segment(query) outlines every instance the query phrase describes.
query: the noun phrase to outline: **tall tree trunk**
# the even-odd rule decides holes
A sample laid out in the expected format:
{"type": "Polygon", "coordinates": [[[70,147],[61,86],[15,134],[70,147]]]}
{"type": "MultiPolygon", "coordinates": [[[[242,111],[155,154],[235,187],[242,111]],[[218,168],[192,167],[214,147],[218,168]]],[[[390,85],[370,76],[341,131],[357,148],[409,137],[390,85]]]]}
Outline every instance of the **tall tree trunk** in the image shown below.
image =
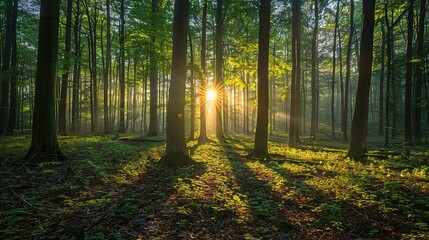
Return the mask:
{"type": "Polygon", "coordinates": [[[136,110],[137,108],[137,66],[139,61],[139,57],[136,57],[134,60],[134,66],[133,70],[134,75],[133,80],[133,98],[132,123],[132,132],[135,132],[135,127],[137,119],[138,118],[136,110]]]}
{"type": "Polygon", "coordinates": [[[336,64],[336,48],[337,34],[338,28],[339,14],[339,10],[340,0],[338,0],[336,9],[335,20],[334,33],[333,46],[333,50],[332,61],[333,61],[331,85],[331,130],[332,138],[335,139],[335,88],[335,84],[336,64]]]}
{"type": "Polygon", "coordinates": [[[207,0],[204,0],[203,8],[202,25],[202,33],[201,52],[201,66],[202,72],[200,90],[200,135],[198,141],[201,144],[208,142],[206,124],[206,91],[207,87],[206,70],[206,36],[207,14],[207,0]]]}
{"type": "Polygon", "coordinates": [[[222,76],[222,64],[223,60],[222,47],[222,33],[223,21],[222,17],[223,17],[222,11],[223,5],[223,0],[217,0],[216,15],[216,34],[215,47],[216,63],[216,67],[215,88],[217,93],[217,97],[215,102],[216,116],[216,138],[224,138],[223,130],[222,125],[222,110],[224,99],[224,86],[222,76]]]}
{"type": "Polygon", "coordinates": [[[194,72],[194,61],[193,48],[191,34],[189,27],[188,29],[189,44],[190,50],[190,78],[190,93],[191,97],[190,116],[190,134],[188,140],[192,141],[193,140],[195,139],[195,121],[196,101],[195,95],[194,72]]]}
{"type": "Polygon", "coordinates": [[[109,104],[108,106],[109,100],[109,75],[111,63],[111,38],[110,34],[111,28],[110,5],[110,0],[106,0],[106,61],[103,76],[103,83],[104,93],[103,91],[104,99],[104,132],[106,133],[110,131],[109,114],[109,104]]]}
{"type": "Polygon", "coordinates": [[[169,166],[179,166],[193,163],[193,161],[188,154],[185,138],[185,123],[184,119],[185,103],[185,94],[186,82],[183,80],[186,79],[186,63],[187,41],[187,31],[189,20],[189,0],[175,0],[174,8],[173,31],[173,47],[172,62],[171,79],[167,111],[167,144],[166,149],[160,161],[163,164],[169,166]]]}
{"type": "Polygon", "coordinates": [[[405,91],[405,98],[404,133],[405,143],[410,143],[412,140],[412,120],[411,116],[412,112],[412,64],[413,51],[412,49],[413,41],[413,31],[414,9],[414,0],[410,0],[408,10],[407,38],[406,49],[406,68],[405,91]]]}
{"type": "Polygon", "coordinates": [[[348,141],[348,131],[347,127],[348,123],[348,113],[349,107],[348,109],[349,101],[349,94],[350,90],[349,88],[350,84],[351,66],[351,56],[352,52],[353,36],[355,30],[354,23],[354,0],[350,0],[350,16],[349,20],[350,22],[349,33],[349,37],[347,46],[346,65],[345,89],[344,104],[343,121],[344,125],[343,134],[343,139],[344,141],[348,141]]]}
{"type": "Polygon", "coordinates": [[[154,136],[158,134],[158,67],[156,49],[156,40],[155,36],[156,30],[156,17],[158,10],[158,0],[152,0],[152,8],[151,27],[152,29],[150,49],[150,116],[149,129],[148,136],[154,136]]]}
{"type": "Polygon", "coordinates": [[[60,95],[59,116],[59,135],[67,135],[66,112],[66,103],[68,87],[68,82],[70,67],[71,45],[71,40],[72,10],[73,0],[67,0],[66,21],[65,44],[64,58],[63,67],[63,73],[61,77],[61,91],[60,95]]]}
{"type": "Polygon", "coordinates": [[[6,28],[4,40],[4,45],[2,57],[2,92],[0,102],[0,134],[6,130],[7,126],[9,107],[9,92],[10,70],[12,33],[12,28],[13,28],[12,24],[13,0],[6,0],[6,28]]]}
{"type": "Polygon", "coordinates": [[[312,40],[312,58],[311,87],[312,102],[311,117],[311,122],[310,137],[315,140],[316,138],[317,121],[318,115],[318,100],[317,81],[318,83],[317,74],[318,50],[318,43],[317,45],[318,39],[319,17],[319,4],[318,0],[314,0],[314,24],[312,40]]]}
{"type": "Polygon", "coordinates": [[[415,94],[415,98],[414,103],[415,103],[414,116],[414,142],[418,144],[422,142],[421,135],[421,109],[422,104],[421,98],[422,80],[423,76],[422,69],[423,62],[422,60],[423,56],[424,40],[424,34],[426,6],[426,0],[420,0],[420,13],[418,25],[417,42],[417,56],[421,61],[417,63],[416,70],[415,94]]]}
{"type": "Polygon", "coordinates": [[[119,80],[120,96],[119,105],[120,112],[119,117],[119,132],[123,133],[124,131],[125,133],[125,35],[125,11],[124,0],[120,0],[120,24],[119,33],[120,55],[120,66],[119,75],[120,73],[119,80]]]}
{"type": "Polygon", "coordinates": [[[353,116],[352,123],[351,142],[348,151],[347,156],[358,161],[364,161],[364,157],[363,154],[366,148],[365,143],[366,141],[368,118],[369,93],[371,81],[371,74],[373,55],[374,17],[375,1],[371,0],[363,0],[363,17],[362,22],[363,24],[361,36],[360,54],[358,83],[356,96],[355,109],[353,116]]]}
{"type": "Polygon", "coordinates": [[[300,132],[301,114],[301,96],[300,75],[300,71],[301,60],[300,56],[301,52],[301,5],[300,0],[293,0],[292,3],[292,68],[291,95],[290,125],[289,132],[289,143],[288,143],[290,147],[296,147],[300,143],[299,136],[300,132]]]}
{"type": "Polygon", "coordinates": [[[259,30],[258,53],[258,97],[257,122],[253,154],[257,157],[268,157],[268,125],[269,103],[269,91],[268,87],[269,77],[268,71],[269,59],[269,50],[270,26],[271,0],[261,0],[259,12],[259,30]]]}
{"type": "Polygon", "coordinates": [[[384,132],[384,124],[383,120],[384,116],[384,88],[385,68],[385,44],[386,40],[385,33],[385,28],[383,22],[381,24],[382,38],[381,55],[381,59],[380,62],[381,68],[379,84],[379,128],[378,132],[381,136],[384,132]]]}
{"type": "Polygon", "coordinates": [[[32,139],[30,149],[24,158],[29,161],[42,161],[46,160],[51,161],[55,159],[65,159],[59,148],[56,135],[54,87],[56,78],[56,71],[58,46],[59,13],[60,5],[60,1],[54,0],[41,0],[39,31],[38,52],[36,78],[35,101],[32,132],[32,139]]]}
{"type": "Polygon", "coordinates": [[[72,106],[72,117],[71,132],[77,132],[78,130],[79,104],[79,97],[80,65],[80,21],[81,23],[80,14],[80,0],[76,0],[76,11],[74,23],[74,66],[73,75],[72,106]]]}
{"type": "Polygon", "coordinates": [[[11,65],[10,86],[10,100],[9,117],[7,131],[8,134],[13,134],[14,129],[17,125],[17,95],[18,91],[17,84],[18,67],[17,60],[17,31],[16,27],[17,23],[18,0],[13,0],[12,20],[11,33],[11,48],[12,52],[11,61],[11,65]]]}

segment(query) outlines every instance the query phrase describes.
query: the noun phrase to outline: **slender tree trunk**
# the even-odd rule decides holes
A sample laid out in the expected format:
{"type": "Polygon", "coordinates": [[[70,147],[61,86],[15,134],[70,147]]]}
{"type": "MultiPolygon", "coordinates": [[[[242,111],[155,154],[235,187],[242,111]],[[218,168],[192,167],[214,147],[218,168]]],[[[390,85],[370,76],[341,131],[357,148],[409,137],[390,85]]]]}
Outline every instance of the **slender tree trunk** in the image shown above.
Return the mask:
{"type": "Polygon", "coordinates": [[[61,91],[60,95],[59,116],[59,135],[67,135],[66,112],[66,105],[68,86],[68,82],[70,67],[71,45],[71,40],[72,10],[73,0],[67,0],[66,23],[65,42],[65,46],[63,68],[63,73],[61,77],[61,91]]]}
{"type": "Polygon", "coordinates": [[[206,91],[207,87],[206,66],[206,36],[207,14],[207,0],[204,0],[203,10],[202,23],[202,33],[201,52],[201,65],[202,73],[200,89],[200,135],[198,141],[201,144],[208,142],[206,124],[206,91]]]}
{"type": "Polygon", "coordinates": [[[39,31],[38,52],[36,78],[35,101],[35,106],[33,119],[32,138],[30,149],[24,158],[28,161],[42,161],[46,160],[51,161],[54,159],[65,159],[59,148],[56,135],[55,112],[55,105],[54,88],[56,77],[56,71],[58,47],[59,12],[60,6],[60,2],[56,0],[41,0],[39,31]]]}
{"type": "Polygon", "coordinates": [[[216,137],[220,139],[224,137],[222,125],[222,110],[224,99],[224,86],[222,76],[222,64],[223,60],[222,47],[222,33],[223,21],[222,17],[223,17],[222,11],[223,5],[223,0],[217,0],[216,15],[216,36],[215,45],[216,63],[216,67],[215,88],[217,93],[217,97],[215,102],[216,114],[216,137]]]}
{"type": "Polygon", "coordinates": [[[405,91],[405,104],[404,127],[404,139],[406,143],[411,143],[412,139],[412,118],[411,120],[412,112],[412,64],[413,52],[412,48],[413,42],[413,31],[414,9],[414,0],[409,0],[408,17],[408,22],[406,50],[406,68],[405,91]]]}
{"type": "Polygon", "coordinates": [[[343,134],[343,139],[344,141],[348,141],[348,128],[347,130],[348,122],[348,113],[349,107],[348,109],[349,101],[349,94],[350,90],[349,88],[350,84],[351,66],[351,56],[352,52],[353,36],[355,30],[354,23],[354,0],[350,0],[350,16],[349,20],[350,22],[349,37],[347,46],[346,65],[345,89],[344,104],[343,121],[344,125],[343,134]]]}
{"type": "Polygon", "coordinates": [[[416,76],[415,97],[414,104],[415,102],[414,119],[414,142],[418,144],[422,143],[421,134],[421,111],[422,105],[421,96],[422,80],[423,76],[422,69],[423,62],[422,60],[423,56],[424,40],[424,34],[426,6],[426,0],[420,0],[420,13],[419,20],[418,24],[419,24],[417,36],[417,56],[421,61],[417,63],[416,70],[416,76]]]}
{"type": "Polygon", "coordinates": [[[158,10],[158,0],[152,0],[152,10],[151,27],[152,29],[150,49],[150,116],[149,129],[148,136],[154,136],[158,134],[158,67],[156,49],[156,37],[155,39],[156,27],[155,23],[156,21],[156,17],[158,10]]]}
{"type": "Polygon", "coordinates": [[[119,80],[120,96],[119,107],[120,111],[119,122],[119,132],[123,133],[124,131],[125,133],[125,35],[124,37],[125,31],[125,11],[124,0],[120,0],[120,26],[119,33],[120,55],[120,67],[119,74],[120,72],[119,80]]]}
{"type": "Polygon", "coordinates": [[[104,93],[103,91],[104,99],[104,106],[103,104],[104,110],[104,132],[107,133],[110,131],[109,114],[109,104],[108,106],[109,100],[109,75],[111,63],[111,38],[110,34],[111,28],[110,7],[110,0],[106,0],[106,61],[103,76],[103,83],[104,93]]]}
{"type": "Polygon", "coordinates": [[[173,27],[173,49],[171,79],[167,111],[167,144],[166,149],[160,161],[162,164],[174,167],[193,163],[194,162],[188,154],[185,138],[185,123],[184,118],[185,104],[185,94],[186,82],[183,80],[186,79],[186,62],[187,40],[187,31],[189,20],[189,0],[175,0],[173,27]]]}
{"type": "Polygon", "coordinates": [[[319,4],[318,0],[314,0],[314,24],[312,40],[312,61],[311,84],[312,105],[311,116],[311,122],[310,137],[315,140],[316,138],[317,121],[318,115],[318,108],[317,104],[318,100],[317,81],[318,83],[317,75],[318,47],[318,39],[319,17],[319,4]]]}
{"type": "Polygon", "coordinates": [[[255,139],[253,152],[254,156],[263,158],[268,157],[268,125],[269,103],[269,90],[268,88],[269,76],[268,72],[269,56],[270,22],[271,0],[261,0],[261,3],[259,13],[259,30],[258,53],[258,106],[257,121],[255,139]]]}
{"type": "Polygon", "coordinates": [[[194,77],[194,61],[193,48],[191,34],[189,27],[188,29],[188,33],[190,52],[190,73],[191,71],[190,78],[190,93],[191,97],[190,116],[190,134],[188,140],[190,141],[195,140],[195,119],[196,103],[194,77]]]}
{"type": "Polygon", "coordinates": [[[334,33],[333,46],[333,50],[332,61],[333,61],[331,85],[331,125],[332,131],[331,129],[332,138],[335,139],[335,89],[335,85],[336,65],[336,46],[338,26],[339,14],[339,10],[340,0],[338,0],[336,9],[335,20],[334,33]]]}
{"type": "Polygon", "coordinates": [[[76,11],[74,23],[74,66],[73,75],[72,106],[72,117],[71,132],[78,132],[78,122],[79,110],[78,106],[79,102],[79,95],[80,63],[80,0],[76,0],[76,11]]]}
{"type": "Polygon", "coordinates": [[[6,28],[4,40],[4,45],[2,57],[2,89],[1,87],[2,92],[0,102],[0,134],[4,132],[7,127],[9,107],[9,90],[10,72],[10,68],[12,41],[12,33],[13,29],[12,22],[13,0],[6,0],[6,28]]]}
{"type": "Polygon", "coordinates": [[[17,95],[18,91],[17,84],[18,67],[17,60],[17,31],[16,27],[17,23],[18,0],[13,0],[12,20],[11,25],[12,23],[11,30],[11,48],[12,52],[11,59],[11,65],[10,86],[10,99],[9,118],[7,130],[7,134],[13,134],[14,129],[17,125],[17,95]]]}
{"type": "Polygon", "coordinates": [[[383,22],[381,24],[382,38],[381,55],[381,59],[380,63],[381,67],[380,77],[379,84],[379,133],[381,136],[384,132],[384,124],[383,120],[384,114],[384,88],[385,68],[385,44],[386,40],[385,33],[385,28],[383,22]]]}
{"type": "Polygon", "coordinates": [[[367,131],[369,96],[369,92],[371,81],[371,74],[373,54],[374,19],[375,1],[371,0],[363,0],[363,18],[362,22],[363,24],[361,36],[361,40],[360,53],[361,57],[359,63],[359,73],[357,90],[355,106],[355,110],[353,115],[352,124],[351,140],[347,156],[358,161],[365,162],[363,154],[365,150],[365,146],[367,131]]]}
{"type": "Polygon", "coordinates": [[[301,118],[301,97],[300,74],[300,69],[301,61],[300,57],[301,51],[301,5],[300,0],[293,0],[292,3],[292,44],[292,70],[291,93],[290,127],[289,130],[289,143],[288,143],[290,147],[297,147],[300,142],[299,138],[301,118]]]}

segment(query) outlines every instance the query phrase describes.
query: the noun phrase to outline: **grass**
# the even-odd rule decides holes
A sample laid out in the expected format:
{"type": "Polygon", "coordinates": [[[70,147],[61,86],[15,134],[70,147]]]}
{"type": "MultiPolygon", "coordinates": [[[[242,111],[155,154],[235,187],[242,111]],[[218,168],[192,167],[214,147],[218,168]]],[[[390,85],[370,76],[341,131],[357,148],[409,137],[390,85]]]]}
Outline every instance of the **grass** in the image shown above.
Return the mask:
{"type": "Polygon", "coordinates": [[[366,165],[345,159],[345,148],[328,141],[301,149],[290,149],[281,141],[270,142],[271,159],[260,160],[247,157],[253,145],[251,139],[241,136],[232,136],[221,142],[216,141],[205,145],[198,145],[196,141],[188,143],[189,151],[198,164],[173,170],[156,164],[165,147],[158,136],[154,141],[140,138],[133,142],[134,136],[117,137],[113,135],[59,137],[60,147],[70,159],[65,162],[46,162],[36,166],[24,164],[21,160],[29,145],[31,139],[23,137],[0,137],[0,235],[1,239],[44,238],[92,239],[350,239],[429,239],[429,149],[413,149],[411,156],[393,155],[381,160],[370,156],[366,165]]]}

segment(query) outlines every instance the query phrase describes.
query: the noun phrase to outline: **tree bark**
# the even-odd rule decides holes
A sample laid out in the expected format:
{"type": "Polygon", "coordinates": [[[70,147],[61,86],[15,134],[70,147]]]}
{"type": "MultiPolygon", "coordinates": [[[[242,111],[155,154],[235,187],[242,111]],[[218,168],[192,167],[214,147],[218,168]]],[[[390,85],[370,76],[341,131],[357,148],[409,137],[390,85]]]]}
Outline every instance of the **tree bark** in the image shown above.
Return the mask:
{"type": "Polygon", "coordinates": [[[216,34],[215,47],[216,63],[216,67],[215,88],[217,93],[217,97],[215,102],[216,116],[216,137],[220,139],[224,138],[223,130],[222,125],[222,111],[224,99],[224,86],[222,76],[222,64],[223,60],[222,47],[222,35],[223,21],[222,16],[223,0],[217,0],[216,15],[216,34]]]}
{"type": "Polygon", "coordinates": [[[166,149],[160,161],[160,163],[167,166],[174,167],[190,164],[194,162],[188,154],[188,150],[186,146],[185,135],[185,120],[184,122],[186,79],[186,62],[187,40],[187,31],[189,19],[189,0],[175,0],[174,8],[173,29],[173,48],[172,61],[171,80],[169,92],[169,96],[167,110],[167,144],[166,149]]]}
{"type": "Polygon", "coordinates": [[[349,94],[350,90],[349,88],[350,84],[351,66],[351,56],[352,52],[353,36],[355,30],[354,23],[354,0],[350,0],[350,16],[349,20],[350,22],[349,37],[347,46],[346,65],[345,89],[344,104],[343,121],[344,125],[343,134],[343,139],[344,141],[348,141],[348,131],[347,127],[348,123],[348,114],[349,94]]]}
{"type": "Polygon", "coordinates": [[[9,92],[10,70],[12,33],[12,22],[13,0],[7,0],[6,5],[6,28],[4,40],[4,48],[2,56],[2,89],[1,87],[2,92],[0,102],[0,134],[4,132],[7,127],[9,107],[9,92]]]}
{"type": "Polygon", "coordinates": [[[406,55],[406,68],[405,91],[405,105],[404,110],[405,108],[404,117],[404,139],[407,144],[411,143],[412,139],[412,95],[412,62],[413,52],[412,48],[413,42],[413,31],[414,9],[414,0],[409,1],[407,24],[407,32],[406,55]]]}
{"type": "Polygon", "coordinates": [[[60,95],[59,116],[59,135],[67,135],[66,112],[66,105],[68,86],[68,82],[70,67],[71,45],[71,40],[72,8],[73,0],[67,0],[66,21],[65,42],[65,46],[63,68],[63,73],[61,77],[61,91],[60,95]]]}
{"type": "Polygon", "coordinates": [[[347,156],[355,160],[364,162],[365,160],[363,154],[366,147],[364,144],[366,141],[368,117],[369,93],[371,81],[371,74],[373,55],[373,47],[374,17],[375,1],[371,0],[363,0],[363,24],[361,36],[360,54],[358,83],[356,96],[355,109],[352,121],[352,125],[351,140],[348,151],[347,156]]]}
{"type": "Polygon", "coordinates": [[[124,0],[120,0],[120,24],[119,33],[120,55],[120,68],[119,73],[120,71],[119,82],[120,94],[119,107],[120,111],[119,118],[119,132],[124,133],[125,131],[125,35],[125,11],[124,0]]]}
{"type": "Polygon", "coordinates": [[[202,23],[202,27],[201,56],[201,66],[202,72],[200,90],[200,133],[198,141],[200,145],[201,144],[208,142],[207,132],[206,125],[206,91],[207,87],[206,70],[206,36],[207,14],[207,0],[204,0],[203,9],[202,23]]]}
{"type": "Polygon", "coordinates": [[[314,0],[314,15],[315,19],[313,31],[312,44],[312,61],[311,84],[312,105],[311,116],[311,122],[310,137],[315,140],[316,138],[317,121],[318,115],[318,97],[317,84],[318,80],[317,75],[318,47],[317,43],[318,41],[319,15],[319,4],[318,0],[314,0]]]}
{"type": "Polygon", "coordinates": [[[74,66],[73,75],[72,106],[72,117],[71,132],[78,132],[79,128],[78,126],[79,110],[79,104],[80,72],[80,21],[81,23],[80,14],[80,0],[76,0],[76,10],[74,26],[74,66]]]}
{"type": "Polygon", "coordinates": [[[421,113],[422,103],[421,98],[423,73],[422,70],[423,61],[424,35],[425,20],[426,6],[426,0],[420,0],[420,13],[418,25],[417,42],[417,56],[420,61],[416,65],[415,99],[414,101],[415,105],[414,114],[414,142],[418,144],[422,143],[421,132],[421,113]]]}
{"type": "Polygon", "coordinates": [[[11,30],[11,48],[12,52],[11,59],[11,64],[10,85],[10,100],[9,117],[7,131],[8,134],[13,134],[14,129],[17,125],[17,95],[18,91],[17,84],[18,67],[17,60],[17,31],[16,27],[17,23],[18,0],[13,0],[12,20],[11,25],[12,23],[11,30]]]}
{"type": "Polygon", "coordinates": [[[269,80],[268,68],[269,62],[269,50],[270,28],[270,22],[271,0],[261,0],[259,15],[259,30],[258,53],[258,98],[257,121],[254,148],[253,153],[255,157],[261,157],[263,158],[268,157],[268,125],[269,103],[269,88],[268,90],[269,80]]]}
{"type": "Polygon", "coordinates": [[[332,69],[331,88],[331,130],[332,138],[335,139],[335,84],[336,64],[336,44],[338,27],[339,15],[339,10],[340,0],[338,0],[336,9],[335,20],[334,32],[333,47],[333,53],[332,57],[333,65],[332,69]]]}
{"type": "Polygon", "coordinates": [[[384,88],[385,68],[385,44],[386,40],[385,33],[385,28],[383,23],[381,23],[382,39],[381,54],[381,58],[380,62],[381,68],[379,84],[379,129],[378,131],[381,136],[384,132],[384,119],[383,121],[384,115],[384,88]]]}
{"type": "Polygon", "coordinates": [[[189,45],[190,49],[190,69],[190,93],[191,97],[190,116],[190,134],[188,140],[190,141],[195,140],[195,121],[196,101],[195,95],[194,72],[194,61],[193,48],[191,35],[190,28],[188,28],[189,45]]]}
{"type": "Polygon", "coordinates": [[[35,95],[35,101],[32,132],[32,139],[30,149],[24,158],[28,161],[52,161],[56,159],[65,159],[59,148],[56,135],[55,112],[55,98],[54,94],[55,90],[56,71],[58,46],[59,13],[60,5],[60,1],[54,0],[41,0],[38,49],[36,78],[35,95]]]}
{"type": "Polygon", "coordinates": [[[152,27],[150,50],[150,118],[148,134],[150,136],[154,136],[158,134],[158,67],[156,49],[156,37],[155,39],[156,27],[155,23],[156,21],[156,15],[158,11],[158,0],[152,0],[152,6],[151,29],[152,27]]]}
{"type": "Polygon", "coordinates": [[[103,86],[104,90],[103,94],[104,98],[104,132],[107,133],[110,131],[109,114],[109,104],[108,106],[109,100],[109,75],[111,63],[111,32],[110,34],[111,28],[110,6],[110,0],[106,0],[106,60],[105,67],[103,75],[103,86]]]}

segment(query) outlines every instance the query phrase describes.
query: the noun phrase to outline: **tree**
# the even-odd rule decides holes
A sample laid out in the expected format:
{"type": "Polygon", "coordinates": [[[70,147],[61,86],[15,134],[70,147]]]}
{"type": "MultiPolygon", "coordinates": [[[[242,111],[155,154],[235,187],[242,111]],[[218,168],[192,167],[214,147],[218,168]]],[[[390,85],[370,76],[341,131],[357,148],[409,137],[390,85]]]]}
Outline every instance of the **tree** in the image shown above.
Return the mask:
{"type": "Polygon", "coordinates": [[[12,18],[13,4],[12,0],[8,0],[6,3],[6,28],[4,40],[4,48],[2,58],[2,85],[1,90],[2,92],[0,102],[0,133],[3,133],[7,127],[8,115],[9,103],[8,105],[9,98],[10,62],[11,55],[12,35],[12,18]]]}
{"type": "Polygon", "coordinates": [[[407,22],[408,20],[406,51],[406,67],[405,90],[405,105],[404,110],[405,108],[404,119],[404,136],[406,144],[412,142],[412,118],[411,120],[412,112],[412,95],[411,97],[412,89],[412,63],[413,51],[412,47],[413,43],[413,31],[414,9],[414,0],[409,0],[408,15],[407,22]]]}
{"type": "Polygon", "coordinates": [[[291,103],[290,118],[289,139],[289,143],[288,143],[290,147],[296,147],[300,143],[299,136],[301,117],[301,83],[300,85],[301,60],[301,0],[293,0],[292,3],[292,69],[291,92],[291,103]]]}
{"type": "Polygon", "coordinates": [[[109,113],[109,107],[108,103],[109,91],[109,75],[111,63],[111,37],[110,35],[111,27],[110,6],[110,0],[106,0],[106,61],[104,70],[103,74],[104,92],[104,100],[104,132],[110,132],[109,113]]]}
{"type": "Polygon", "coordinates": [[[257,157],[268,157],[268,115],[269,101],[268,80],[269,49],[270,27],[270,22],[271,0],[261,0],[259,12],[259,33],[258,56],[258,103],[256,132],[255,136],[254,149],[253,155],[257,157]]]}
{"type": "Polygon", "coordinates": [[[10,99],[9,116],[7,130],[7,134],[13,134],[13,130],[15,129],[17,117],[17,79],[18,71],[17,66],[18,68],[17,59],[17,31],[16,27],[17,23],[18,3],[18,0],[13,0],[12,20],[11,31],[11,52],[12,50],[11,59],[11,63],[10,86],[10,99]]]}
{"type": "Polygon", "coordinates": [[[417,64],[416,68],[415,97],[415,101],[414,99],[415,104],[414,117],[414,142],[418,144],[422,142],[421,135],[421,98],[422,80],[423,76],[422,69],[422,59],[424,55],[423,49],[424,43],[424,27],[426,8],[426,0],[420,0],[420,13],[418,25],[417,42],[417,56],[420,60],[417,64]]]}
{"type": "Polygon", "coordinates": [[[66,159],[60,150],[57,142],[55,116],[55,95],[54,97],[58,46],[59,15],[60,1],[54,0],[41,0],[38,49],[36,77],[35,96],[31,146],[24,158],[29,161],[38,161],[60,159],[58,160],[66,159]]]}
{"type": "Polygon", "coordinates": [[[81,71],[80,62],[81,51],[80,40],[81,19],[80,8],[80,0],[76,0],[75,5],[76,3],[76,11],[74,23],[74,60],[73,75],[73,79],[72,88],[73,86],[72,95],[72,107],[71,116],[72,120],[71,127],[71,132],[75,132],[79,131],[79,91],[81,71]]]}
{"type": "Polygon", "coordinates": [[[148,134],[150,136],[154,136],[158,134],[158,76],[158,71],[156,49],[156,39],[155,35],[156,31],[156,27],[155,23],[158,10],[158,0],[152,0],[152,7],[151,28],[150,57],[150,118],[148,134]]]}
{"type": "Polygon", "coordinates": [[[67,0],[66,21],[65,44],[63,68],[64,73],[62,74],[61,81],[60,103],[59,106],[59,135],[67,135],[66,118],[66,104],[68,88],[68,83],[70,63],[71,47],[71,39],[72,11],[72,7],[73,3],[72,0],[67,0]]]}
{"type": "Polygon", "coordinates": [[[200,88],[200,134],[198,140],[199,143],[202,144],[208,142],[207,132],[206,127],[206,91],[207,87],[206,70],[206,36],[207,14],[207,0],[204,0],[203,9],[202,23],[201,52],[201,64],[202,74],[200,88]]]}
{"type": "Polygon", "coordinates": [[[335,18],[334,35],[333,44],[332,67],[331,90],[331,130],[332,138],[335,139],[335,89],[335,85],[336,65],[336,51],[337,45],[336,47],[337,39],[338,24],[339,18],[339,12],[340,0],[338,0],[336,10],[335,18]]]}
{"type": "Polygon", "coordinates": [[[223,60],[222,47],[222,31],[223,21],[222,16],[223,18],[222,11],[223,5],[222,0],[217,0],[216,15],[216,36],[215,47],[216,63],[216,67],[215,88],[217,92],[217,97],[215,103],[216,107],[216,137],[220,139],[224,137],[222,125],[222,110],[224,99],[224,85],[222,77],[222,64],[223,60]]]}
{"type": "Polygon", "coordinates": [[[196,103],[194,77],[194,56],[192,40],[190,28],[188,28],[189,43],[190,53],[190,68],[191,66],[190,73],[190,94],[191,99],[190,116],[190,133],[188,139],[189,140],[191,141],[195,139],[195,121],[196,103]]]}
{"type": "Polygon", "coordinates": [[[346,61],[346,72],[345,85],[344,108],[342,112],[343,113],[342,117],[343,127],[342,132],[343,130],[343,139],[344,141],[348,141],[347,127],[348,117],[349,92],[350,81],[351,69],[351,56],[353,39],[354,27],[354,0],[350,0],[350,16],[349,20],[350,22],[349,33],[349,37],[347,46],[346,61]]]}
{"type": "Polygon", "coordinates": [[[318,0],[314,0],[314,24],[312,40],[312,57],[311,86],[312,103],[311,116],[311,124],[310,135],[314,140],[316,137],[316,133],[318,118],[318,91],[317,87],[318,83],[317,75],[318,49],[318,44],[317,46],[318,39],[319,13],[319,4],[318,0]]]}
{"type": "Polygon", "coordinates": [[[166,149],[160,161],[161,164],[173,167],[194,163],[192,159],[188,154],[185,138],[184,114],[185,108],[186,71],[187,34],[189,14],[189,0],[175,0],[174,8],[173,29],[173,52],[172,59],[171,80],[169,92],[169,97],[167,105],[167,142],[166,149]]]}
{"type": "Polygon", "coordinates": [[[120,20],[119,35],[120,53],[119,82],[120,94],[119,107],[120,111],[119,118],[119,132],[125,132],[125,9],[124,0],[120,0],[120,20]]]}
{"type": "Polygon", "coordinates": [[[356,95],[355,108],[352,121],[352,125],[351,140],[348,151],[347,156],[358,161],[364,161],[364,157],[363,154],[365,150],[366,137],[367,133],[368,116],[369,94],[371,79],[371,74],[373,55],[374,19],[375,1],[371,0],[363,0],[363,15],[362,24],[363,22],[361,37],[360,50],[359,73],[357,90],[356,95]]]}

